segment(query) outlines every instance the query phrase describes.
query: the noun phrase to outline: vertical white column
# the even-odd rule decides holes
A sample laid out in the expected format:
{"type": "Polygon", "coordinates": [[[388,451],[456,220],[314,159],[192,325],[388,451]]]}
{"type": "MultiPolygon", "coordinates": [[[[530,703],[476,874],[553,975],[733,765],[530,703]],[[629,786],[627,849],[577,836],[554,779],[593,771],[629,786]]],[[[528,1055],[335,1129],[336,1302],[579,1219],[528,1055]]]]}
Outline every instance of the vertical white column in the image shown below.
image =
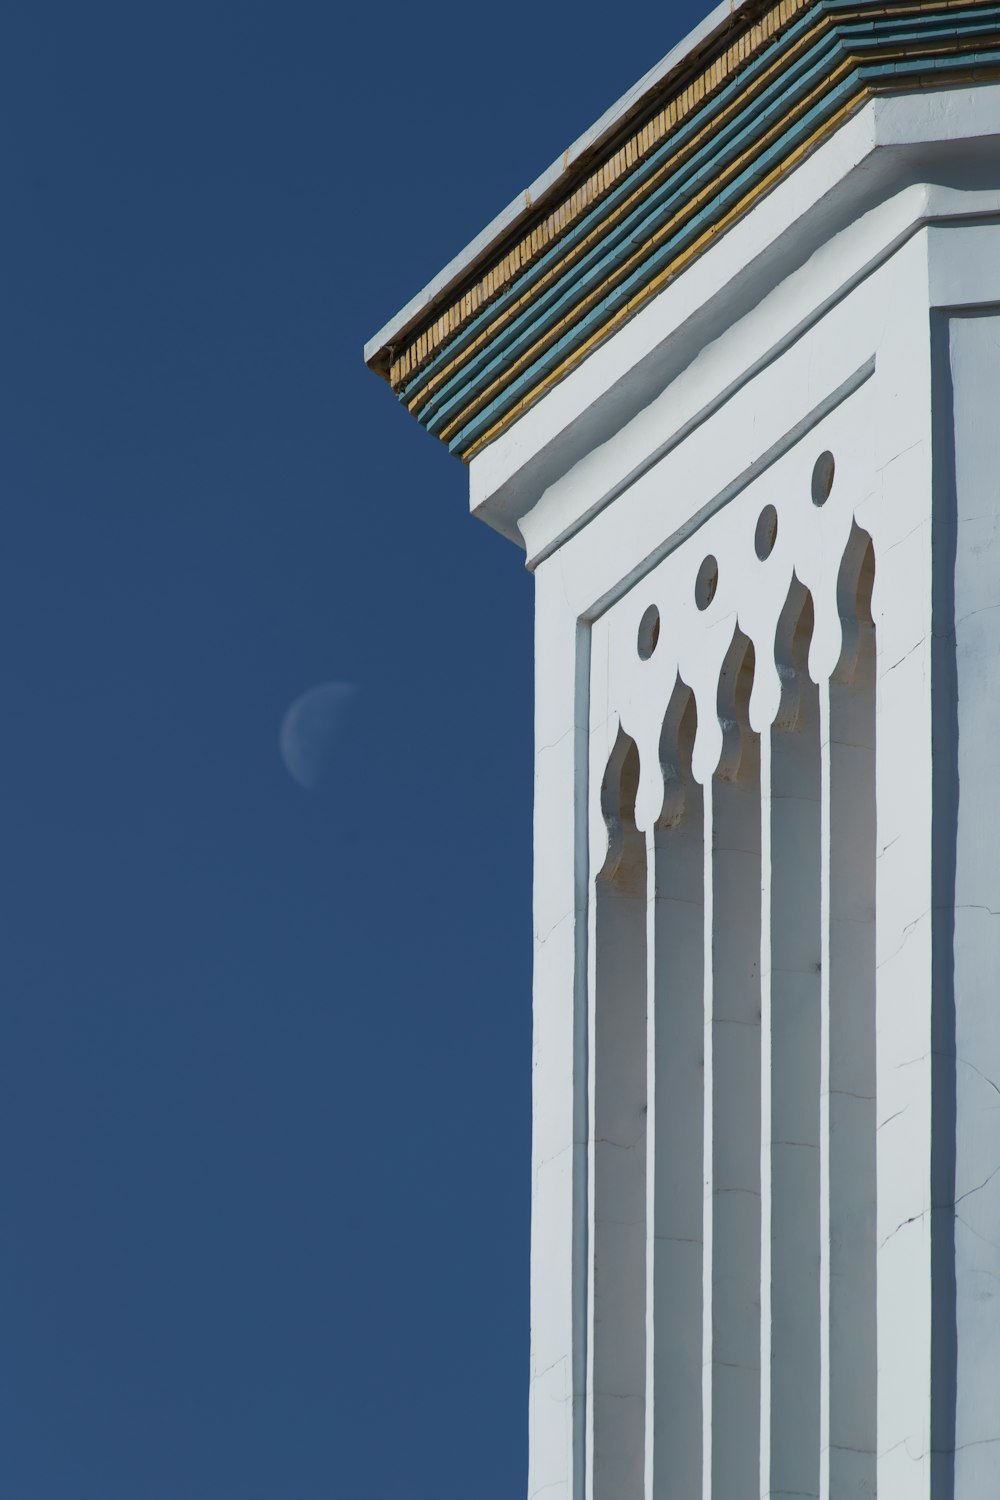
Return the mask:
{"type": "Polygon", "coordinates": [[[645,841],[635,828],[634,809],[639,757],[631,741],[620,762],[620,784],[609,789],[617,810],[619,844],[596,883],[595,1005],[593,1039],[592,1147],[593,1165],[592,1325],[592,1500],[642,1500],[644,1487],[646,1175],[646,880],[645,841]]]}
{"type": "Polygon", "coordinates": [[[693,701],[680,727],[679,759],[683,764],[683,808],[675,824],[655,827],[647,836],[648,906],[647,1092],[649,1101],[647,1140],[646,1500],[670,1500],[674,1496],[697,1496],[701,1487],[701,1432],[704,1005],[703,800],[701,789],[690,775],[690,747],[694,732],[693,701]]]}
{"type": "MultiPolygon", "coordinates": [[[[968,1500],[997,1492],[1000,1469],[1000,1106],[1000,789],[998,744],[1000,665],[1000,439],[1000,311],[997,306],[950,319],[948,348],[953,401],[953,483],[935,494],[935,718],[936,804],[935,811],[935,1048],[937,1055],[935,1214],[935,1272],[942,1284],[938,1294],[940,1327],[950,1291],[954,1334],[954,1371],[943,1368],[949,1350],[939,1346],[935,1375],[944,1388],[950,1372],[954,1397],[954,1498],[968,1500]],[[947,1071],[950,1067],[953,1094],[947,1099],[947,1071]]],[[[935,1435],[941,1444],[949,1436],[938,1423],[935,1435]]]]}
{"type": "Polygon", "coordinates": [[[528,1500],[584,1500],[588,1257],[587,1253],[588,1173],[587,1068],[589,990],[587,968],[589,907],[593,883],[588,871],[587,816],[590,630],[582,629],[566,606],[561,578],[555,565],[543,564],[535,573],[535,733],[534,820],[531,1255],[528,1500]]]}
{"type": "Polygon", "coordinates": [[[817,1497],[819,1486],[820,1351],[819,1347],[820,1205],[819,1121],[820,1065],[820,775],[818,694],[805,669],[812,628],[812,602],[798,590],[791,598],[795,697],[790,724],[773,726],[761,739],[763,929],[762,934],[762,1034],[761,1495],[817,1497]]]}
{"type": "MultiPolygon", "coordinates": [[[[745,727],[738,775],[734,781],[715,776],[705,790],[706,922],[710,934],[706,956],[706,1068],[705,1117],[707,1174],[705,1207],[704,1450],[703,1493],[707,1500],[757,1500],[759,1487],[760,1333],[760,947],[761,889],[759,740],[745,727]]],[[[745,705],[753,671],[753,653],[749,648],[739,673],[746,681],[741,697],[745,705]]]]}
{"type": "Polygon", "coordinates": [[[843,579],[840,592],[856,616],[857,656],[849,675],[823,682],[820,697],[823,787],[823,910],[821,1138],[823,1246],[822,1307],[821,1498],[825,1500],[864,1500],[876,1490],[876,1286],[875,925],[876,831],[875,764],[875,642],[870,607],[874,560],[868,543],[859,580],[843,579]]]}
{"type": "Polygon", "coordinates": [[[887,455],[872,475],[871,494],[858,504],[859,522],[872,534],[875,546],[876,704],[876,1061],[877,1489],[879,1500],[937,1500],[934,1460],[932,1161],[933,1151],[934,993],[932,808],[934,804],[932,673],[936,629],[932,613],[930,424],[932,385],[926,320],[915,313],[915,287],[906,275],[926,276],[925,248],[917,239],[898,258],[883,287],[894,333],[879,345],[878,383],[894,398],[878,405],[886,420],[878,435],[879,451],[887,455]]]}
{"type": "Polygon", "coordinates": [[[655,1435],[655,1423],[658,1403],[655,1378],[657,1297],[655,1287],[657,1264],[655,1217],[656,1213],[656,1176],[659,1157],[659,1143],[657,1139],[658,1103],[656,1095],[658,1066],[656,1047],[657,1030],[656,997],[657,982],[668,964],[667,953],[657,953],[657,891],[659,876],[656,853],[657,831],[655,827],[646,831],[647,908],[646,912],[647,998],[646,1085],[647,1099],[645,1304],[645,1349],[644,1494],[645,1500],[654,1500],[658,1456],[655,1435]]]}

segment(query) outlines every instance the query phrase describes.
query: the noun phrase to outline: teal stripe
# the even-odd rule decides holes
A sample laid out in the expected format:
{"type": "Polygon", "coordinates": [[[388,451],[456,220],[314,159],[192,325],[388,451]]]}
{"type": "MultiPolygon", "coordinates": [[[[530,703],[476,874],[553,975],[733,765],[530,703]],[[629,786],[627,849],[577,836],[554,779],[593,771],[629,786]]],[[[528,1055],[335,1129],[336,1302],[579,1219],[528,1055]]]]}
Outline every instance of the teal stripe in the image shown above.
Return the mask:
{"type": "Polygon", "coordinates": [[[534,284],[618,204],[633,192],[714,118],[762,72],[774,63],[776,56],[813,23],[810,13],[798,20],[702,109],[694,114],[631,173],[612,189],[526,271],[489,302],[445,348],[402,388],[403,398],[408,401],[424,387],[438,369],[471,343],[483,326],[534,284]]]}
{"type": "Polygon", "coordinates": [[[732,122],[696,152],[681,171],[669,179],[575,264],[565,277],[529,304],[507,329],[442,385],[418,416],[430,432],[437,433],[466,402],[465,392],[470,384],[486,384],[514,360],[604,281],[637,249],[647,243],[655,232],[683,209],[703,187],[711,185],[745,150],[750,148],[826,75],[839,44],[834,35],[814,47],[796,70],[795,86],[789,87],[786,79],[778,80],[732,122]]]}
{"type": "Polygon", "coordinates": [[[859,70],[865,81],[877,82],[884,81],[890,77],[909,77],[930,72],[937,78],[940,74],[942,84],[947,82],[947,74],[955,72],[964,71],[971,67],[996,66],[1000,61],[1000,45],[999,47],[930,59],[913,59],[888,63],[867,65],[859,70]]]}
{"type": "MultiPolygon", "coordinates": [[[[718,114],[803,34],[814,22],[816,12],[812,10],[798,19],[715,97],[585,215],[523,274],[497,295],[400,390],[408,404],[426,386],[442,366],[449,363],[474,341],[481,329],[533,286],[552,266],[595,227],[622,199],[636,190],[695,134],[718,114]]],[[[891,37],[901,44],[928,34],[939,36],[967,34],[971,30],[988,30],[989,22],[954,25],[955,12],[935,11],[927,13],[931,28],[924,21],[915,23],[912,17],[883,16],[863,21],[841,21],[836,33],[856,45],[865,45],[865,36],[891,37]]],[[[822,0],[816,10],[831,13],[856,4],[856,0],[822,0]]],[[[986,11],[960,12],[959,16],[994,16],[1000,13],[995,6],[986,11]]],[[[795,71],[791,70],[774,87],[780,88],[795,71]]],[[[433,399],[436,407],[442,395],[438,391],[433,399]]]]}
{"type": "MultiPolygon", "coordinates": [[[[664,245],[650,261],[611,294],[583,320],[566,334],[469,423],[453,436],[449,444],[449,451],[461,454],[589,337],[613,316],[619,307],[653,278],[662,263],[667,263],[724,207],[721,198],[704,211],[685,233],[664,245]]],[[[898,76],[931,75],[946,83],[948,74],[975,66],[1000,66],[1000,48],[979,50],[964,55],[915,59],[904,62],[865,65],[849,76],[830,98],[837,104],[858,82],[879,83],[898,76]]],[[[795,140],[783,137],[745,177],[765,176],[775,158],[795,148],[795,140]]],[[[812,128],[835,110],[824,102],[807,117],[792,135],[804,138],[812,128]]],[[[468,400],[474,399],[474,392],[470,391],[468,400]]],[[[725,198],[732,196],[728,189],[725,198]]]]}
{"type": "MultiPolygon", "coordinates": [[[[991,6],[988,10],[977,12],[976,23],[957,28],[953,25],[944,25],[894,32],[888,36],[877,30],[853,36],[849,27],[838,28],[838,32],[852,50],[874,50],[885,47],[889,41],[895,46],[954,38],[965,38],[997,31],[1000,10],[991,6]]],[[[926,63],[929,59],[915,59],[912,61],[926,63]]]]}
{"type": "Polygon", "coordinates": [[[658,251],[544,354],[468,424],[455,434],[449,443],[449,450],[460,454],[579,346],[662,269],[729,207],[813,132],[858,87],[857,73],[851,73],[798,123],[731,184],[720,197],[700,213],[684,230],[660,247],[658,251]]]}
{"type": "MultiPolygon", "coordinates": [[[[823,79],[846,51],[859,59],[852,72],[702,208],[687,225],[644,259],[629,275],[455,434],[447,446],[461,455],[609,321],[627,303],[833,114],[860,84],[878,85],[911,78],[944,85],[956,71],[981,67],[1000,68],[1000,4],[957,12],[934,10],[921,15],[842,19],[716,132],[670,177],[653,190],[548,288],[511,319],[511,323],[447,379],[416,418],[436,435],[534,344],[573,315],[573,309],[611,278],[627,259],[748,150],[823,79]],[[877,57],[880,50],[951,41],[980,43],[975,50],[891,62],[877,57]]],[[[529,290],[632,194],[673,159],[815,23],[817,10],[835,16],[856,4],[856,0],[819,0],[817,7],[801,17],[595,205],[523,273],[482,309],[398,394],[410,403],[442,367],[459,357],[488,323],[529,290]]]]}
{"type": "MultiPolygon", "coordinates": [[[[843,35],[857,36],[865,33],[895,39],[902,33],[911,33],[915,39],[930,30],[943,30],[955,36],[966,35],[977,23],[978,18],[996,13],[996,6],[978,7],[958,10],[928,8],[915,18],[912,14],[900,15],[886,14],[873,16],[863,20],[854,18],[837,21],[838,31],[843,35]]],[[[832,14],[841,7],[830,0],[823,0],[823,9],[832,14]]],[[[856,0],[847,0],[853,4],[856,0]]]]}

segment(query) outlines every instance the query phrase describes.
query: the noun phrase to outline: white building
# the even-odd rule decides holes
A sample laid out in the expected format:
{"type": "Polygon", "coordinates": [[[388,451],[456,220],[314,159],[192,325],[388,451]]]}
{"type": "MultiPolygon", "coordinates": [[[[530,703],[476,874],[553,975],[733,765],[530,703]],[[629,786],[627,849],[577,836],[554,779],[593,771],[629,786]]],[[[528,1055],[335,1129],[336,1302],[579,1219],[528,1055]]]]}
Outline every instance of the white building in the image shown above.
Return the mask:
{"type": "Polygon", "coordinates": [[[992,1500],[1000,1490],[1000,8],[983,0],[739,0],[721,5],[379,334],[365,353],[419,420],[469,463],[472,511],[524,547],[537,584],[532,1327],[529,1496],[553,1500],[745,1500],[758,1496],[896,1500],[992,1500]]]}

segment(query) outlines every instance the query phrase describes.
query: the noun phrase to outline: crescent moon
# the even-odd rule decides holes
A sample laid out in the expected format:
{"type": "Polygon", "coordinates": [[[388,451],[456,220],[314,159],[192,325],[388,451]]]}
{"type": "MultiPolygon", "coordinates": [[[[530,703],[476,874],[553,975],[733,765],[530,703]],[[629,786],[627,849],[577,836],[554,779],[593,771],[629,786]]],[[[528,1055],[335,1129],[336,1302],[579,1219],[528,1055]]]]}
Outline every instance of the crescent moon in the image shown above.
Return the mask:
{"type": "Polygon", "coordinates": [[[284,717],[279,734],[279,749],[283,763],[294,780],[307,791],[316,791],[329,779],[337,764],[337,754],[351,710],[352,702],[358,690],[352,682],[335,681],[322,684],[310,689],[293,702],[284,717]]]}

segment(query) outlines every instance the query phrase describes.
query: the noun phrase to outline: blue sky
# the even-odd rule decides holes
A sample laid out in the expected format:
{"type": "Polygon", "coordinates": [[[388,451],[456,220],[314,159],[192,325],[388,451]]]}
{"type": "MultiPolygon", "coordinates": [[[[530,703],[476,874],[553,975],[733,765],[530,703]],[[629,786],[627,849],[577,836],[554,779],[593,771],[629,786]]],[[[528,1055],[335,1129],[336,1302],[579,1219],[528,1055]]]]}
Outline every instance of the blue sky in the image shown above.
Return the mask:
{"type": "Polygon", "coordinates": [[[0,1500],[506,1500],[524,1493],[526,1439],[530,1034],[531,583],[517,550],[466,516],[466,471],[408,418],[361,362],[363,341],[700,17],[700,7],[650,8],[610,25],[606,7],[542,7],[506,20],[459,5],[340,8],[328,3],[12,3],[0,28],[0,268],[0,621],[6,718],[0,787],[0,1500]],[[311,794],[290,778],[277,752],[281,719],[298,695],[330,679],[355,684],[329,783],[311,794]]]}

